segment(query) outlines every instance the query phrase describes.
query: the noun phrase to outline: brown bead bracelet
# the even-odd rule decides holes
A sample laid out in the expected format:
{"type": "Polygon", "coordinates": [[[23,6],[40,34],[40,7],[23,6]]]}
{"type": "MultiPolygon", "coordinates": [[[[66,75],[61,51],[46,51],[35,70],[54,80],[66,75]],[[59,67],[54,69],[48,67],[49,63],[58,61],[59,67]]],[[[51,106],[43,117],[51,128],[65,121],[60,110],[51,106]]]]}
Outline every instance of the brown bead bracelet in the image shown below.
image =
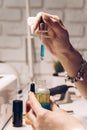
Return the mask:
{"type": "Polygon", "coordinates": [[[73,78],[67,75],[67,73],[66,71],[65,78],[65,82],[67,81],[71,81],[69,82],[74,83],[78,81],[83,81],[84,79],[84,77],[85,73],[84,68],[87,63],[86,60],[82,60],[81,63],[81,67],[77,74],[77,76],[73,78]]]}

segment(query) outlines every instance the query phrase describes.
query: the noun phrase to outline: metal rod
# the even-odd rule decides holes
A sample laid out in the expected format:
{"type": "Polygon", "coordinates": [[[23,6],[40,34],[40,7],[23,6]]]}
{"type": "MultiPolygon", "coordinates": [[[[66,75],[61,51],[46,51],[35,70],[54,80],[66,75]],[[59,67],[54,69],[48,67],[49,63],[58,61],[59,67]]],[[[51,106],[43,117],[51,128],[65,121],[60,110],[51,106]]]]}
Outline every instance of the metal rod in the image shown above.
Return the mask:
{"type": "MultiPolygon", "coordinates": [[[[33,69],[32,56],[32,44],[31,39],[30,30],[28,24],[27,25],[27,39],[28,43],[27,41],[28,45],[27,43],[28,51],[28,57],[27,55],[29,68],[30,72],[29,70],[30,79],[32,80],[33,76],[33,69]]],[[[26,17],[28,18],[30,15],[30,0],[26,0],[26,17]]]]}

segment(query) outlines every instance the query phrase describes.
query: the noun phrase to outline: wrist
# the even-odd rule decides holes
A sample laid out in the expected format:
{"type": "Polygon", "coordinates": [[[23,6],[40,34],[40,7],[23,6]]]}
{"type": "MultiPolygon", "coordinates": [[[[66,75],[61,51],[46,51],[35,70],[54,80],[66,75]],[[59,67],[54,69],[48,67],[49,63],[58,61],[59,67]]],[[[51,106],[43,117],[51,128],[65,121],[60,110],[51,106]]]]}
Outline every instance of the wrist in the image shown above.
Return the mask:
{"type": "Polygon", "coordinates": [[[68,75],[72,77],[76,76],[77,73],[81,66],[80,65],[82,64],[80,64],[83,58],[82,57],[80,53],[71,46],[71,47],[66,50],[68,51],[65,51],[58,56],[58,58],[62,64],[65,70],[66,72],[67,70],[68,75]]]}
{"type": "Polygon", "coordinates": [[[75,50],[71,44],[72,43],[68,43],[67,48],[66,46],[63,48],[58,50],[57,57],[58,59],[63,60],[63,58],[67,58],[70,54],[70,57],[74,52],[75,54],[75,50]]]}

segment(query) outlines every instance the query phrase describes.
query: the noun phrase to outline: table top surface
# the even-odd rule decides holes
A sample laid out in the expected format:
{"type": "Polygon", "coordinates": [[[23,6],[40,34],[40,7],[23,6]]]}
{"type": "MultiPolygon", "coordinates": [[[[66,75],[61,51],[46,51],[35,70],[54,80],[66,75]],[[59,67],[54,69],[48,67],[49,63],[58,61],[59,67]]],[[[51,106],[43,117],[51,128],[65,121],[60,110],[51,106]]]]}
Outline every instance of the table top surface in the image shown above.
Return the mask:
{"type": "MultiPolygon", "coordinates": [[[[74,116],[79,120],[80,120],[84,127],[87,129],[87,101],[82,98],[80,99],[78,99],[71,103],[61,104],[60,107],[61,108],[67,111],[71,111],[72,112],[73,111],[72,115],[74,116]]],[[[8,123],[4,129],[5,130],[10,130],[8,129],[14,130],[19,129],[20,130],[24,129],[22,130],[32,130],[32,127],[30,125],[26,125],[25,122],[25,118],[23,121],[23,126],[19,128],[13,127],[12,122],[12,118],[8,123]]]]}

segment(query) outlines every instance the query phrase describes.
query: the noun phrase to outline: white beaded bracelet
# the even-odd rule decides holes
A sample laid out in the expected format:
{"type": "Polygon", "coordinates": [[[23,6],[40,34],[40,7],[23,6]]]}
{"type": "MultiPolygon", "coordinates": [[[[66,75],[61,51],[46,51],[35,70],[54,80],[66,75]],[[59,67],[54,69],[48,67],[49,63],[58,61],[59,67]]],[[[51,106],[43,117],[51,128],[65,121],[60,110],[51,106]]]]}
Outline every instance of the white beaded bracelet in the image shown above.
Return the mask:
{"type": "Polygon", "coordinates": [[[87,63],[85,60],[82,60],[81,62],[81,66],[79,72],[78,70],[77,76],[73,78],[67,75],[67,73],[66,71],[65,78],[65,82],[67,81],[71,81],[69,82],[74,83],[78,81],[83,81],[84,79],[84,77],[85,73],[84,68],[87,63]]]}

